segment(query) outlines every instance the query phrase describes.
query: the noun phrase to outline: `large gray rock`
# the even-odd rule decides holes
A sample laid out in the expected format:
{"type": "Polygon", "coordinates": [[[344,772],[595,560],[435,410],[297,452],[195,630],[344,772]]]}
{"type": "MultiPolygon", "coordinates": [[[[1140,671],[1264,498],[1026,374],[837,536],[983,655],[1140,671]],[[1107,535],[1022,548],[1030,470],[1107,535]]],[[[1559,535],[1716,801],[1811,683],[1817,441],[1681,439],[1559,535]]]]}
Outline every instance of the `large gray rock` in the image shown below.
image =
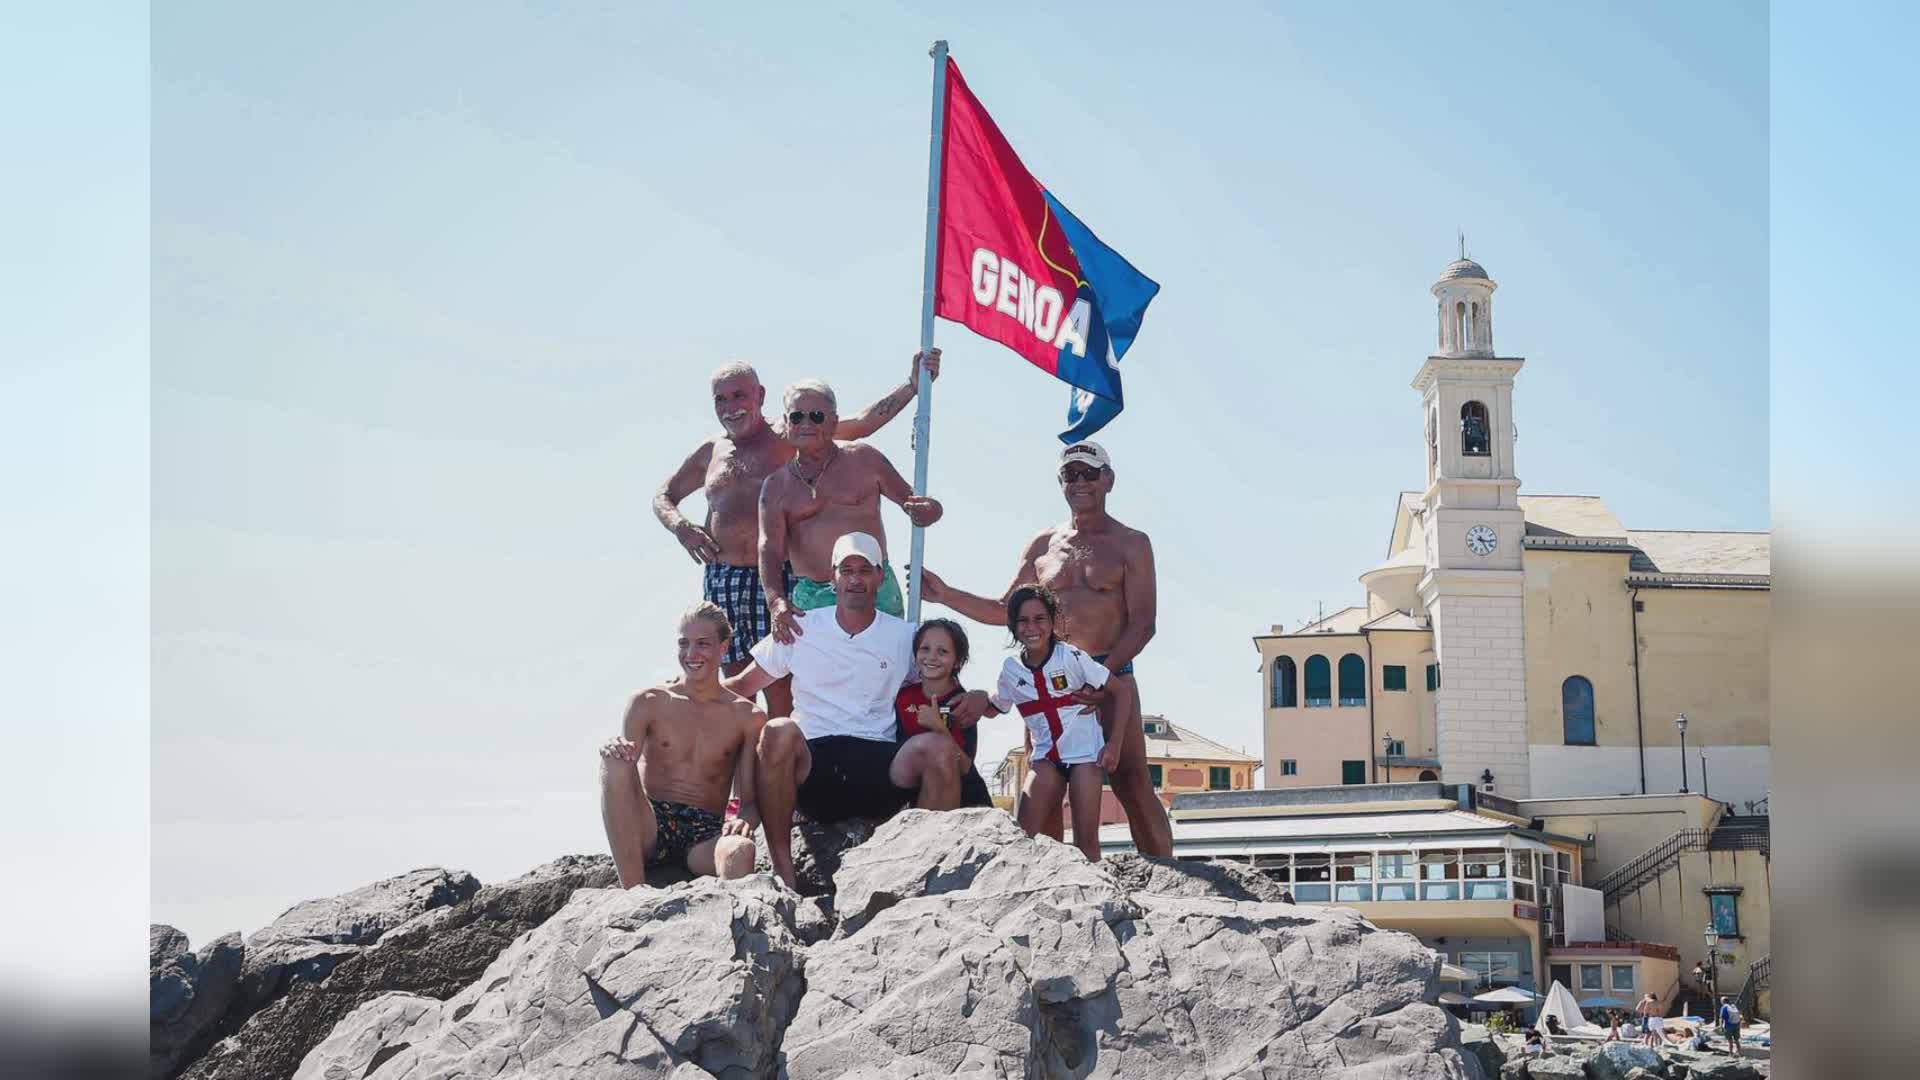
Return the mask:
{"type": "Polygon", "coordinates": [[[1554,1054],[1547,1054],[1528,1060],[1527,1065],[1527,1074],[1534,1080],[1585,1080],[1586,1072],[1581,1062],[1571,1057],[1554,1054]]]}
{"type": "MultiPolygon", "coordinates": [[[[869,1078],[953,1075],[1064,1077],[1404,1077],[1466,1080],[1483,1075],[1477,1060],[1461,1055],[1457,1022],[1427,1001],[1437,992],[1438,959],[1409,935],[1375,929],[1353,911],[1243,900],[1247,886],[1231,876],[1144,872],[1180,896],[1146,891],[1052,840],[1028,838],[1000,811],[906,812],[877,829],[868,844],[838,851],[833,935],[809,947],[794,928],[822,929],[818,907],[763,876],[629,891],[585,891],[539,928],[519,937],[456,992],[365,992],[299,1063],[300,1080],[422,1080],[458,1076],[869,1078]],[[1212,880],[1229,898],[1198,888],[1212,880]]],[[[297,1009],[407,939],[397,930],[315,986],[299,987],[275,1009],[297,1009]]],[[[233,1077],[283,1074],[238,1069],[233,1077]]]]}
{"type": "Polygon", "coordinates": [[[1026,839],[1005,815],[983,809],[935,816],[911,811],[880,827],[871,843],[847,855],[837,878],[841,923],[833,939],[807,954],[808,991],[782,1045],[788,1078],[804,1080],[884,1066],[890,1076],[937,1076],[976,1071],[988,1076],[1285,1076],[1474,1077],[1480,1073],[1459,1054],[1457,1024],[1426,999],[1436,987],[1437,959],[1409,935],[1378,931],[1352,911],[1129,891],[1111,874],[1050,839],[1026,839]]]}
{"type": "Polygon", "coordinates": [[[1663,1071],[1664,1064],[1659,1054],[1652,1049],[1623,1042],[1614,1042],[1606,1044],[1586,1059],[1585,1070],[1591,1080],[1626,1080],[1628,1072],[1636,1067],[1655,1072],[1663,1071]]]}
{"type": "Polygon", "coordinates": [[[215,1036],[218,1023],[233,1001],[241,975],[245,948],[238,933],[228,934],[192,953],[187,936],[169,925],[150,925],[150,1028],[148,1073],[153,1078],[169,1077],[184,1063],[200,1053],[215,1036]]]}
{"type": "Polygon", "coordinates": [[[798,957],[801,946],[789,928],[795,896],[767,876],[733,882],[702,879],[670,889],[596,890],[581,893],[553,919],[506,950],[472,986],[444,1002],[408,994],[388,994],[361,1007],[314,1049],[296,1073],[297,1080],[384,1080],[397,1077],[706,1076],[749,1078],[773,1075],[780,1039],[805,984],[798,957]]]}
{"type": "Polygon", "coordinates": [[[479,889],[479,882],[468,872],[428,867],[392,877],[328,898],[301,902],[249,937],[239,996],[226,1022],[226,1031],[236,1030],[254,1012],[284,995],[293,985],[323,981],[340,962],[380,940],[384,934],[426,913],[465,901],[479,889]]]}
{"type": "Polygon", "coordinates": [[[1688,1068],[1688,1080],[1759,1080],[1770,1073],[1767,1062],[1738,1059],[1723,1055],[1715,1056],[1700,1055],[1690,1062],[1688,1068]]]}
{"type": "Polygon", "coordinates": [[[1293,903],[1289,890],[1269,877],[1242,864],[1229,861],[1196,861],[1142,856],[1129,853],[1106,858],[1103,863],[1108,872],[1129,891],[1175,896],[1208,896],[1237,900],[1293,903]]]}
{"type": "Polygon", "coordinates": [[[1509,1060],[1505,1050],[1486,1026],[1477,1024],[1460,1024],[1460,1036],[1463,1053],[1477,1061],[1483,1074],[1490,1080],[1501,1076],[1509,1060]]]}
{"type": "Polygon", "coordinates": [[[472,897],[481,885],[469,872],[427,868],[398,875],[328,898],[301,902],[248,938],[248,946],[256,948],[279,939],[343,945],[370,945],[389,931],[434,908],[449,906],[472,897]]]}
{"type": "Polygon", "coordinates": [[[618,881],[609,857],[566,856],[505,883],[484,887],[465,901],[428,910],[382,933],[377,943],[348,955],[320,980],[295,982],[286,994],[257,1011],[226,1038],[217,1043],[183,1075],[194,1080],[281,1080],[292,1075],[304,1056],[356,1007],[387,992],[398,991],[430,998],[447,998],[468,986],[516,938],[542,924],[562,908],[577,889],[613,886],[618,881]]]}
{"type": "MultiPolygon", "coordinates": [[[[798,817],[790,833],[790,848],[794,864],[797,890],[801,895],[811,897],[830,897],[834,891],[834,878],[845,852],[866,842],[874,833],[874,824],[858,819],[829,824],[820,824],[798,817]]],[[[763,829],[756,832],[756,872],[772,874],[772,866],[766,849],[763,829]]]]}

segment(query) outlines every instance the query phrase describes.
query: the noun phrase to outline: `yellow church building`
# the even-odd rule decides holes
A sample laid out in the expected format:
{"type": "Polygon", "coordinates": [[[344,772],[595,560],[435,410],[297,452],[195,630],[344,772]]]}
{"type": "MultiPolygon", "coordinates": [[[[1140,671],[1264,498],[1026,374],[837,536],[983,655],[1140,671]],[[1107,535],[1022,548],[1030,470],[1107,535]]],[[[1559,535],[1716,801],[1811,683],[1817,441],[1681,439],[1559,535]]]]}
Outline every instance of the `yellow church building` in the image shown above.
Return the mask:
{"type": "Polygon", "coordinates": [[[1597,495],[1523,495],[1516,466],[1514,387],[1523,359],[1495,355],[1492,332],[1493,282],[1483,267],[1463,257],[1447,266],[1431,290],[1437,300],[1438,346],[1414,374],[1425,426],[1424,488],[1396,495],[1388,544],[1381,561],[1359,574],[1366,601],[1290,631],[1279,625],[1253,639],[1260,656],[1266,787],[1299,787],[1437,780],[1518,799],[1695,791],[1748,812],[1765,804],[1770,779],[1769,690],[1769,533],[1628,529],[1597,495]]]}

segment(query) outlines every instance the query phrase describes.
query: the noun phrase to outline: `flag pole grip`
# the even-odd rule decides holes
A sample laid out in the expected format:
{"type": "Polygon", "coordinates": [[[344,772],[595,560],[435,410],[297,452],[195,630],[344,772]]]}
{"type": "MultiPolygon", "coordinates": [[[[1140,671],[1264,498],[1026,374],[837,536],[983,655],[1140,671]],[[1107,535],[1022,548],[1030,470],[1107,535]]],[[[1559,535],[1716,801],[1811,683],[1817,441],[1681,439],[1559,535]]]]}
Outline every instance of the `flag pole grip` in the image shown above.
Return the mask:
{"type": "MultiPolygon", "coordinates": [[[[937,39],[930,48],[934,68],[923,277],[923,300],[920,331],[920,352],[925,353],[934,347],[940,195],[943,150],[948,42],[937,39]]],[[[913,491],[916,496],[927,495],[932,380],[922,365],[916,368],[917,405],[913,428],[913,445],[915,453],[913,491]]],[[[913,525],[911,532],[907,618],[909,622],[919,622],[925,527],[913,525]]]]}

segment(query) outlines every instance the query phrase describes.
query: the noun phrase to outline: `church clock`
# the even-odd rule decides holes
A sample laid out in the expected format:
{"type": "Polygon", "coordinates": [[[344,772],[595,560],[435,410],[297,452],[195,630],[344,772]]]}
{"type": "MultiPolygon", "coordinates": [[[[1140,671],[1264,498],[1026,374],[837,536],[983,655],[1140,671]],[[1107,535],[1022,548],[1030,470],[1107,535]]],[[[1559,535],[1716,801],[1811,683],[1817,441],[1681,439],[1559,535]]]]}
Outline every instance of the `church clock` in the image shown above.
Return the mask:
{"type": "Polygon", "coordinates": [[[1466,534],[1466,542],[1473,553],[1480,556],[1487,556],[1494,552],[1497,547],[1498,538],[1495,529],[1480,523],[1471,527],[1466,534]]]}

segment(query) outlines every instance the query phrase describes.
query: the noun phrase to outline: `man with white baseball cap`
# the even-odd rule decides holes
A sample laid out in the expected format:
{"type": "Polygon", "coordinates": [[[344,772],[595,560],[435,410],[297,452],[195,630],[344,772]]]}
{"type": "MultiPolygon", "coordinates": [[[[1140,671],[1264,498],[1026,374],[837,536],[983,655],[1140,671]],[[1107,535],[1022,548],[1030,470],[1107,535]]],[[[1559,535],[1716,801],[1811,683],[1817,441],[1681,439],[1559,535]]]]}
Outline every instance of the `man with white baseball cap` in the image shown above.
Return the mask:
{"type": "MultiPolygon", "coordinates": [[[[749,698],[780,677],[792,675],[793,715],[770,720],[759,736],[756,773],[757,798],[773,870],[790,888],[796,885],[790,850],[790,828],[795,807],[817,822],[886,817],[911,803],[925,809],[954,809],[960,804],[961,756],[946,733],[924,733],[896,743],[895,695],[916,671],[912,653],[913,625],[876,608],[884,560],[878,539],[863,531],[841,535],[830,551],[835,605],[798,614],[802,632],[787,644],[770,635],[754,646],[749,667],[723,682],[732,692],[749,698]]],[[[953,712],[962,723],[978,721],[981,704],[962,701],[953,712]]]]}
{"type": "MultiPolygon", "coordinates": [[[[1121,747],[1121,766],[1110,774],[1112,790],[1125,811],[1137,852],[1162,857],[1171,855],[1171,825],[1149,774],[1138,687],[1134,684],[1134,660],[1156,633],[1157,583],[1151,542],[1145,533],[1122,524],[1107,512],[1107,501],[1116,480],[1111,456],[1099,443],[1081,442],[1065,446],[1058,458],[1057,477],[1071,516],[1068,521],[1043,530],[1026,546],[1010,585],[996,599],[958,589],[924,568],[920,569],[922,600],[944,605],[975,621],[992,626],[1005,625],[1007,600],[1022,585],[1042,584],[1054,593],[1059,605],[1058,636],[1103,664],[1133,691],[1126,715],[1113,727],[1121,747]]],[[[1063,830],[1059,806],[1052,808],[1046,831],[1058,840],[1063,830]]]]}

